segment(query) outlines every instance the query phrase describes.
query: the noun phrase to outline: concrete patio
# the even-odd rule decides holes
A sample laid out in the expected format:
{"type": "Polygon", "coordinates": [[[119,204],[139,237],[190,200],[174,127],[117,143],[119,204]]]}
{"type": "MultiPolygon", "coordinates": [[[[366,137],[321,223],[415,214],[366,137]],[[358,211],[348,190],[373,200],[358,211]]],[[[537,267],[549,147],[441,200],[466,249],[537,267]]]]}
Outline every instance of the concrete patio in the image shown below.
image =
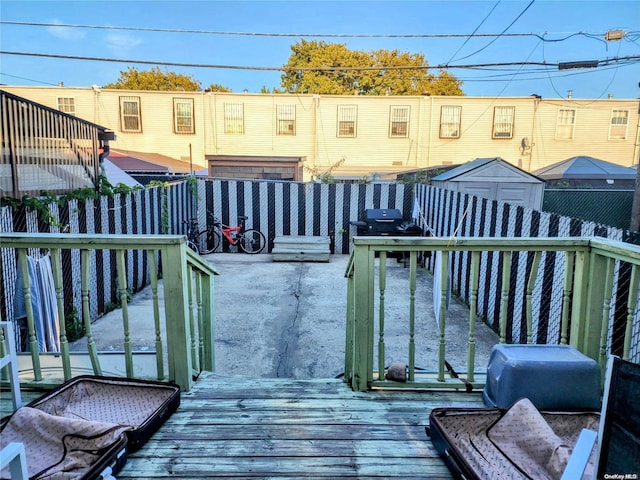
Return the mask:
{"type": "MultiPolygon", "coordinates": [[[[253,255],[229,253],[216,253],[205,257],[220,272],[215,281],[215,328],[216,370],[217,374],[275,378],[331,378],[341,375],[344,365],[347,282],[344,276],[348,255],[332,255],[329,262],[273,262],[271,254],[253,255]]],[[[387,263],[387,283],[385,293],[385,338],[388,364],[397,361],[406,362],[408,304],[407,297],[409,269],[391,257],[387,263]]],[[[416,368],[433,371],[437,365],[437,327],[433,310],[431,272],[419,268],[416,296],[416,368]]],[[[467,351],[469,310],[453,297],[447,315],[447,361],[457,370],[464,370],[467,351]]],[[[154,337],[150,289],[137,293],[128,305],[132,344],[135,351],[153,351],[154,337]]],[[[94,338],[100,351],[123,351],[121,310],[117,309],[98,319],[93,325],[94,338]]],[[[476,370],[484,370],[492,346],[498,342],[498,337],[484,323],[478,322],[476,332],[476,370]]],[[[86,340],[81,340],[71,345],[72,352],[86,351],[86,340]]]]}

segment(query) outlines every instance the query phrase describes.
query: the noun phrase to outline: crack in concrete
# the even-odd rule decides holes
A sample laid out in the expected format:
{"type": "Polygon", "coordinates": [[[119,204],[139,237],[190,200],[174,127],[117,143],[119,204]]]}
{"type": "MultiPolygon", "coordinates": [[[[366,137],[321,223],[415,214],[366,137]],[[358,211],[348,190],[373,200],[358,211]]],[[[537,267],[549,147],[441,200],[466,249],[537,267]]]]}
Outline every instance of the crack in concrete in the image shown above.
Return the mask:
{"type": "Polygon", "coordinates": [[[276,370],[276,377],[281,378],[289,378],[293,377],[292,366],[290,361],[293,352],[294,352],[298,337],[294,332],[297,326],[300,312],[300,299],[302,295],[301,288],[304,270],[303,265],[298,265],[298,279],[292,294],[295,299],[295,307],[293,317],[286,327],[283,328],[280,338],[280,346],[278,356],[278,362],[276,370]]]}

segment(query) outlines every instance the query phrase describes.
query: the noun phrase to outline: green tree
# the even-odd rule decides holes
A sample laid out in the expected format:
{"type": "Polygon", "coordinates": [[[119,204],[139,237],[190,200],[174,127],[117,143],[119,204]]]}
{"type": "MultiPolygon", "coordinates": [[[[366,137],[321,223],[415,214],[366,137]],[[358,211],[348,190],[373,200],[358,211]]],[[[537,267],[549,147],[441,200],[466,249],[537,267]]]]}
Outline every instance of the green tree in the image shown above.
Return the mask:
{"type": "Polygon", "coordinates": [[[205,89],[205,91],[214,92],[223,92],[228,93],[233,91],[229,88],[225,87],[222,85],[214,83],[213,82],[210,86],[205,89]]]}
{"type": "Polygon", "coordinates": [[[167,70],[163,71],[158,67],[154,67],[150,70],[146,71],[140,71],[133,67],[128,67],[127,71],[121,71],[119,79],[114,83],[107,84],[102,88],[111,89],[142,90],[165,91],[201,91],[201,83],[190,76],[173,72],[167,70]]]}
{"type": "Polygon", "coordinates": [[[289,93],[347,94],[374,95],[419,95],[423,94],[440,95],[463,95],[461,88],[462,82],[448,72],[440,71],[438,75],[431,74],[423,54],[414,54],[397,50],[353,51],[348,49],[345,44],[328,43],[321,41],[302,41],[291,46],[292,53],[284,67],[285,72],[281,77],[281,86],[289,93]]]}

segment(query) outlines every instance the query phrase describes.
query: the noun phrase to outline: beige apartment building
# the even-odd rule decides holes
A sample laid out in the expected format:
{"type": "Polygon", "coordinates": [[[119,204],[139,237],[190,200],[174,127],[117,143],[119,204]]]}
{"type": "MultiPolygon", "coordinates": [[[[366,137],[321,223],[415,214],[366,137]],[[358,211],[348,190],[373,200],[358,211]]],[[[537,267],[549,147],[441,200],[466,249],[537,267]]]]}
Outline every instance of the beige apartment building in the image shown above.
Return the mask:
{"type": "Polygon", "coordinates": [[[107,90],[96,86],[89,88],[1,86],[6,91],[114,130],[117,137],[110,148],[123,152],[155,153],[192,163],[194,170],[207,168],[211,175],[222,177],[262,178],[306,180],[330,170],[337,179],[355,179],[467,162],[476,158],[499,157],[529,172],[574,156],[585,155],[628,167],[638,164],[640,152],[640,106],[638,100],[609,99],[545,99],[537,96],[519,97],[361,96],[107,90]]]}

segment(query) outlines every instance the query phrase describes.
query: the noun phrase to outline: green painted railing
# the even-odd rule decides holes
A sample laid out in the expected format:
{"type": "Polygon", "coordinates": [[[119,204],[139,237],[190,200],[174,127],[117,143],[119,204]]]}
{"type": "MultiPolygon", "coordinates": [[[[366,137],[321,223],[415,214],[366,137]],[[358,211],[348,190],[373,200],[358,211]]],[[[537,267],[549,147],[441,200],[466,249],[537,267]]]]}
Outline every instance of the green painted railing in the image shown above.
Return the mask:
{"type": "Polygon", "coordinates": [[[50,252],[60,330],[60,353],[39,353],[31,297],[31,282],[28,274],[21,277],[26,307],[29,353],[20,355],[21,383],[46,386],[71,378],[87,366],[87,355],[94,375],[103,375],[103,363],[113,364],[113,353],[98,351],[93,333],[90,309],[90,277],[96,252],[115,251],[116,259],[118,293],[121,307],[122,325],[113,329],[121,328],[124,350],[120,355],[125,377],[133,378],[154,378],[176,382],[184,390],[190,390],[194,378],[201,370],[214,371],[214,276],[218,271],[187,247],[185,236],[169,235],[106,235],[3,233],[1,243],[2,248],[15,249],[17,260],[22,272],[29,272],[27,256],[31,249],[45,249],[50,252]],[[133,250],[146,252],[153,308],[149,315],[155,334],[155,365],[149,365],[149,356],[134,351],[132,347],[127,291],[127,254],[133,250]],[[81,318],[86,332],[87,354],[70,353],[65,323],[61,258],[63,250],[79,252],[81,275],[81,318]],[[163,309],[158,294],[158,266],[161,266],[164,295],[163,309]],[[163,343],[163,331],[167,341],[163,343]]]}
{"type": "Polygon", "coordinates": [[[448,342],[446,335],[447,314],[446,305],[451,256],[463,254],[469,267],[464,289],[469,308],[466,371],[455,372],[475,388],[483,388],[486,371],[476,368],[476,323],[484,321],[477,316],[478,291],[487,288],[487,283],[501,286],[495,293],[499,307],[498,342],[514,341],[507,336],[508,317],[514,302],[523,298],[526,329],[525,343],[542,342],[534,336],[534,290],[538,296],[549,294],[545,284],[550,279],[542,274],[542,265],[552,259],[555,263],[554,277],[562,276],[562,294],[556,308],[560,309],[558,334],[544,343],[570,344],[599,363],[603,370],[614,341],[622,345],[620,355],[635,362],[640,361],[640,321],[637,308],[638,288],[640,277],[640,246],[599,238],[507,238],[355,237],[353,250],[345,274],[348,280],[345,359],[345,379],[356,391],[364,391],[375,387],[455,389],[466,388],[458,378],[448,375],[445,353],[448,342]],[[407,379],[405,383],[386,380],[385,351],[385,295],[388,251],[405,252],[409,268],[408,279],[405,291],[408,308],[407,379]],[[440,252],[443,268],[433,274],[439,276],[439,303],[436,369],[430,373],[416,369],[416,349],[421,347],[415,333],[415,298],[418,264],[424,252],[440,252]],[[519,290],[514,293],[512,260],[517,255],[526,255],[526,277],[519,290]],[[487,269],[480,267],[489,255],[497,255],[501,266],[500,278],[487,278],[487,269]],[[614,316],[619,324],[621,298],[624,302],[623,328],[613,329],[614,316]],[[625,282],[621,283],[621,270],[626,270],[625,282]]]}

